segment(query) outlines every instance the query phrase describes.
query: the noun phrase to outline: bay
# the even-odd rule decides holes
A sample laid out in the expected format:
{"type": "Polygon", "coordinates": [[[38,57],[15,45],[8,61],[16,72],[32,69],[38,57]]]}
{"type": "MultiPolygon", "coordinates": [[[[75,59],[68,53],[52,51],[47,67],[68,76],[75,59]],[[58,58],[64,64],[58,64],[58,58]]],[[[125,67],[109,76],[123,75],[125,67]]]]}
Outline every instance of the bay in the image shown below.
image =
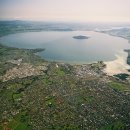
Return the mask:
{"type": "Polygon", "coordinates": [[[116,55],[123,51],[125,49],[130,49],[130,45],[127,40],[119,37],[110,36],[110,35],[92,31],[43,31],[41,32],[29,32],[12,34],[5,36],[4,36],[0,38],[0,42],[8,46],[22,48],[34,49],[35,48],[45,48],[45,51],[38,53],[42,58],[53,61],[59,61],[67,63],[75,63],[79,64],[86,63],[90,63],[98,61],[111,61],[116,59],[116,55]],[[76,36],[86,36],[90,38],[88,39],[75,39],[72,37],[76,36]]]}

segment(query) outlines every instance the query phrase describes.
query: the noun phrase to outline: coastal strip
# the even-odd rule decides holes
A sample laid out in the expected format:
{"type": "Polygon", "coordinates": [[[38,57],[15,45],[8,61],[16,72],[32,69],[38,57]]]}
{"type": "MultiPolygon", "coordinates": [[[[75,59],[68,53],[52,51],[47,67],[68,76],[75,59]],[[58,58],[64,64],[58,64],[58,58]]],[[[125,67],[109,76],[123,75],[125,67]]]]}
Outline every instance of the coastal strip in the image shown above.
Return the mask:
{"type": "Polygon", "coordinates": [[[105,73],[108,73],[106,74],[111,76],[114,75],[121,73],[129,74],[130,76],[130,72],[128,70],[130,69],[130,65],[127,64],[127,61],[128,53],[127,53],[123,51],[121,52],[120,53],[116,55],[116,59],[112,61],[105,62],[106,66],[107,66],[104,70],[105,73]]]}

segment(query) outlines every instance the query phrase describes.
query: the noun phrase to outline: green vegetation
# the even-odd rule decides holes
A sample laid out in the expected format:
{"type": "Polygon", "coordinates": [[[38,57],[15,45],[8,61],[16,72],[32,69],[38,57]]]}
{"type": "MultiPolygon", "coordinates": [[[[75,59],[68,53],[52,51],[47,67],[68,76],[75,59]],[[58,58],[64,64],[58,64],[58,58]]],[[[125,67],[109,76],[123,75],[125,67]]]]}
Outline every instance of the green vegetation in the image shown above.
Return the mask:
{"type": "Polygon", "coordinates": [[[130,66],[130,50],[126,50],[126,52],[128,52],[127,62],[130,66]]]}
{"type": "Polygon", "coordinates": [[[41,22],[25,21],[16,20],[12,21],[0,21],[0,36],[2,36],[15,33],[28,32],[47,31],[51,30],[49,31],[71,31],[75,29],[73,28],[77,29],[75,25],[73,27],[72,24],[67,24],[67,25],[63,23],[61,24],[60,22],[58,25],[56,21],[56,23],[48,22],[50,23],[46,22],[41,22]]]}
{"type": "Polygon", "coordinates": [[[45,100],[47,106],[51,107],[55,106],[55,100],[53,96],[49,96],[45,97],[46,102],[45,100]]]}
{"type": "Polygon", "coordinates": [[[111,125],[107,125],[101,128],[100,130],[126,130],[125,126],[124,125],[121,121],[117,121],[119,122],[112,123],[111,125]]]}
{"type": "Polygon", "coordinates": [[[29,118],[29,117],[26,112],[22,112],[18,114],[17,114],[15,118],[11,121],[9,122],[8,127],[9,128],[13,130],[29,130],[31,126],[29,124],[28,126],[29,118]]]}
{"type": "Polygon", "coordinates": [[[14,102],[15,100],[19,100],[21,98],[22,94],[20,93],[16,93],[14,95],[13,93],[13,98],[14,102]]]}
{"type": "Polygon", "coordinates": [[[1,54],[0,59],[0,71],[3,72],[7,69],[14,67],[15,65],[7,61],[11,60],[15,60],[20,59],[22,58],[22,62],[30,63],[38,65],[37,64],[43,63],[41,62],[45,61],[36,55],[33,54],[40,51],[44,51],[44,49],[36,49],[32,50],[24,49],[19,49],[11,47],[3,46],[5,45],[0,44],[0,56],[1,54]]]}
{"type": "Polygon", "coordinates": [[[1,75],[5,74],[6,70],[10,69],[14,67],[15,67],[15,65],[11,63],[2,63],[4,62],[0,63],[0,75],[1,75]]]}
{"type": "Polygon", "coordinates": [[[127,74],[116,74],[118,75],[113,75],[119,79],[124,80],[128,80],[126,79],[130,76],[127,74]]]}
{"type": "Polygon", "coordinates": [[[128,89],[124,84],[116,82],[110,82],[110,87],[115,90],[119,91],[123,91],[122,92],[128,89]]]}

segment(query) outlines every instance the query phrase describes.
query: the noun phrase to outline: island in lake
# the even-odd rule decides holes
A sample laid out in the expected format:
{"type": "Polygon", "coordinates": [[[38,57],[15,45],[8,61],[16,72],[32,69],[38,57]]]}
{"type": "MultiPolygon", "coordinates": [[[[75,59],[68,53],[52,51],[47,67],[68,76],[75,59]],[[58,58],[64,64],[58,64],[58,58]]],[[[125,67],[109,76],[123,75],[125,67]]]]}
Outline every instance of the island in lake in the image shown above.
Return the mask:
{"type": "Polygon", "coordinates": [[[80,36],[73,36],[74,39],[88,39],[90,37],[86,36],[78,35],[80,36]]]}

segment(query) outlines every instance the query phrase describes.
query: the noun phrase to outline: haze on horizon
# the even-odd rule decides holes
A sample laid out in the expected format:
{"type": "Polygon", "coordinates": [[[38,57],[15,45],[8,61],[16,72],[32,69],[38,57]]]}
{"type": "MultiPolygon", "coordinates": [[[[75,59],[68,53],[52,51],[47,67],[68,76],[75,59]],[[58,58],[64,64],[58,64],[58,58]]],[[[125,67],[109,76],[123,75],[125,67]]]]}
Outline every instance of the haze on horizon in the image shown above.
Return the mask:
{"type": "Polygon", "coordinates": [[[84,22],[88,21],[105,22],[130,22],[130,0],[0,0],[0,19],[3,20],[24,20],[51,21],[69,21],[84,22]]]}

